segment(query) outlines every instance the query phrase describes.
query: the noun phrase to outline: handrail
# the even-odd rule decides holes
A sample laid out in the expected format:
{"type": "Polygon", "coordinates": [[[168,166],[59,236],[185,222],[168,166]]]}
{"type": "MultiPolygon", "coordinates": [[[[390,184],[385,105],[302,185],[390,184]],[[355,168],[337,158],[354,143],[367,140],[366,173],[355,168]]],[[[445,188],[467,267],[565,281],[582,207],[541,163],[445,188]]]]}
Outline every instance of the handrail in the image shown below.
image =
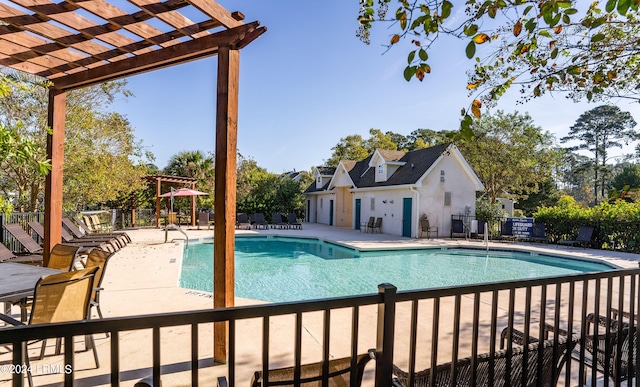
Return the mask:
{"type": "MultiPolygon", "coordinates": [[[[176,230],[182,233],[185,237],[185,242],[187,248],[188,246],[189,240],[188,236],[184,230],[182,230],[180,226],[173,223],[170,223],[165,226],[165,244],[168,240],[168,234],[169,228],[176,230]]],[[[174,238],[173,240],[172,238],[172,242],[176,240],[178,240],[174,238]]]]}

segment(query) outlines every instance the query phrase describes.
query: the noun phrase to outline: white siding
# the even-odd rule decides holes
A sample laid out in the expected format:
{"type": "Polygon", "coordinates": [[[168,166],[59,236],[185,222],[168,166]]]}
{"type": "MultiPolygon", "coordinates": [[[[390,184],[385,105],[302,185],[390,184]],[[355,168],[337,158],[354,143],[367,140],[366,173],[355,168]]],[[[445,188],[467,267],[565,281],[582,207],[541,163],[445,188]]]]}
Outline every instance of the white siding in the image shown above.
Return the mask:
{"type": "Polygon", "coordinates": [[[473,180],[465,173],[457,159],[451,156],[443,157],[439,163],[435,165],[431,173],[424,178],[421,185],[418,189],[420,193],[420,206],[418,214],[427,214],[431,225],[439,228],[439,237],[447,237],[450,235],[451,221],[451,215],[460,214],[464,214],[466,206],[470,206],[472,216],[475,212],[475,188],[473,180]],[[445,192],[451,192],[451,206],[445,207],[444,204],[445,192]],[[445,175],[440,175],[443,169],[445,175]],[[441,177],[444,177],[444,182],[441,182],[441,177]]]}

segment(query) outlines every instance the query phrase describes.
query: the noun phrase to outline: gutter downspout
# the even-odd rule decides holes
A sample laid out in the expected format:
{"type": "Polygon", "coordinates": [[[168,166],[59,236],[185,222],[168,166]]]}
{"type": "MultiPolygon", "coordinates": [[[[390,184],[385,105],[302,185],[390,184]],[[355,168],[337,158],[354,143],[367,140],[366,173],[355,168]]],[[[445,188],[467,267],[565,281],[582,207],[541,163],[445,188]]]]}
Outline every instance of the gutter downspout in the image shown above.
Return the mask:
{"type": "Polygon", "coordinates": [[[419,239],[419,233],[420,221],[419,217],[420,201],[420,197],[419,192],[416,188],[416,187],[411,185],[410,190],[415,193],[416,197],[416,215],[414,223],[415,229],[416,230],[415,239],[419,239]]]}

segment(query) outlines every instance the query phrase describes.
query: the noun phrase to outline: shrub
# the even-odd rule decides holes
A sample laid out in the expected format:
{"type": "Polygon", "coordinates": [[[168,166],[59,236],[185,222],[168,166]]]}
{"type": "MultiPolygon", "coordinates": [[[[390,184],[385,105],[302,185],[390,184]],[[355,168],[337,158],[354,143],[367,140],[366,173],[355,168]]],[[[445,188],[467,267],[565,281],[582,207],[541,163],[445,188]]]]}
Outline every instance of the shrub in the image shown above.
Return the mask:
{"type": "Polygon", "coordinates": [[[535,222],[544,222],[550,241],[557,241],[563,239],[573,239],[578,233],[580,226],[591,226],[595,228],[591,247],[600,248],[613,248],[636,252],[640,251],[640,204],[622,201],[612,204],[604,202],[595,207],[589,208],[577,205],[572,197],[562,197],[557,206],[549,207],[540,207],[534,215],[535,222]]]}

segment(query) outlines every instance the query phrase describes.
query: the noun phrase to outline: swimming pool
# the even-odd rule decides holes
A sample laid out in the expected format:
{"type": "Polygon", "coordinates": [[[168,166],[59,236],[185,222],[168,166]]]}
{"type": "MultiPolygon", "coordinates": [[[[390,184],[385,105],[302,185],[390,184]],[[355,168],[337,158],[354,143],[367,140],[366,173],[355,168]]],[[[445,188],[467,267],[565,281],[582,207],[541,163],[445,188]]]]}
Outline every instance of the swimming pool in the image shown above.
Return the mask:
{"type": "MultiPolygon", "coordinates": [[[[235,237],[235,295],[239,297],[272,302],[282,302],[375,293],[379,283],[391,283],[401,290],[419,289],[571,274],[609,270],[614,268],[604,263],[525,252],[493,250],[488,254],[483,250],[464,248],[450,248],[372,251],[362,252],[314,239],[267,236],[269,237],[235,237]]],[[[180,278],[180,286],[191,289],[213,292],[213,243],[189,244],[185,251],[180,278]]]]}

